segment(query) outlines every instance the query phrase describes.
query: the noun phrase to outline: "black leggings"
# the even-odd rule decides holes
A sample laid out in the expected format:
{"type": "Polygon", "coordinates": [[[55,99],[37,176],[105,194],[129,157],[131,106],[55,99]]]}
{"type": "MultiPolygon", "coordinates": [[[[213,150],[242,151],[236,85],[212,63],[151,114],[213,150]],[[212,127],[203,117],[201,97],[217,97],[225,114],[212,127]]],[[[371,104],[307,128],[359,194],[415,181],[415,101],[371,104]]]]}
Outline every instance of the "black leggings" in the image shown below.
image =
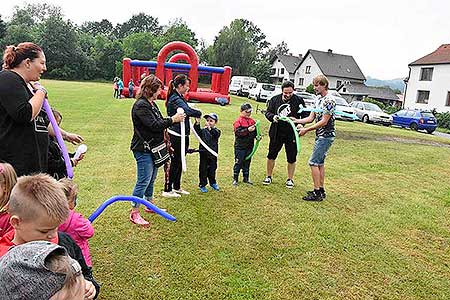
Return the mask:
{"type": "MultiPolygon", "coordinates": [[[[180,190],[181,186],[182,167],[181,158],[181,138],[170,134],[170,139],[171,145],[174,150],[173,157],[172,155],[169,176],[169,183],[167,187],[167,191],[172,191],[172,189],[180,190]]],[[[189,138],[187,135],[186,140],[186,144],[185,151],[189,148],[189,138]]]]}

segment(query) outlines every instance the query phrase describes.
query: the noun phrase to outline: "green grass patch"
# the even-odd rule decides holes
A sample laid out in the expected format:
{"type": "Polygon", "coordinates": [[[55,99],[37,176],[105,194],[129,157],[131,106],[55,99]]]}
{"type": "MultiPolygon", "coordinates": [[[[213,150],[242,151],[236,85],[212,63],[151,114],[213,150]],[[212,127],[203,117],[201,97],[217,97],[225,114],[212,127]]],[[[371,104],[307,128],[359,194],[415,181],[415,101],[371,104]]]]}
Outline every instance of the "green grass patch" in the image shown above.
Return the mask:
{"type": "MultiPolygon", "coordinates": [[[[287,172],[284,152],[280,153],[275,169],[273,185],[266,187],[261,184],[265,174],[269,124],[261,114],[254,114],[253,118],[261,120],[264,137],[251,165],[251,178],[256,185],[231,187],[234,158],[232,122],[238,117],[240,104],[248,99],[232,96],[232,104],[224,107],[208,104],[196,104],[204,113],[215,112],[220,116],[218,126],[222,131],[217,177],[222,191],[203,194],[198,191],[198,154],[188,155],[188,171],[183,176],[183,187],[192,194],[173,200],[160,197],[163,186],[162,169],[155,185],[157,205],[168,208],[178,221],[171,223],[156,215],[143,215],[153,225],[146,230],[128,222],[130,204],[118,203],[108,208],[94,223],[96,233],[90,242],[96,278],[102,283],[101,299],[446,299],[450,298],[450,181],[448,177],[450,162],[450,140],[406,130],[352,122],[337,122],[337,138],[328,156],[326,181],[327,199],[321,203],[307,203],[300,199],[312,185],[307,163],[314,141],[313,132],[303,137],[294,180],[296,185],[292,191],[284,187],[287,172]]],[[[129,148],[132,132],[130,113],[133,101],[128,99],[113,100],[112,84],[53,81],[43,81],[49,92],[51,105],[63,114],[63,128],[83,135],[89,148],[87,155],[75,170],[75,179],[80,189],[78,210],[88,217],[103,201],[114,195],[131,194],[135,181],[135,162],[129,148]]],[[[159,106],[165,114],[164,103],[159,101],[159,106]]]]}

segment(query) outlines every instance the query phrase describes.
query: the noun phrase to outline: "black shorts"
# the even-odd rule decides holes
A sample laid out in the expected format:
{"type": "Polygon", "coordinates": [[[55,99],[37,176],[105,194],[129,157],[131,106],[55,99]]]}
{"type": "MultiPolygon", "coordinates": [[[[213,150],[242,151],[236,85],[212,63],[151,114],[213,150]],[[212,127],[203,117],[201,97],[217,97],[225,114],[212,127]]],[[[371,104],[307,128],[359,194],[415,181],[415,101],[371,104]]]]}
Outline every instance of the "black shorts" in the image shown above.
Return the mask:
{"type": "Polygon", "coordinates": [[[294,135],[290,136],[278,136],[275,138],[271,138],[269,144],[269,151],[267,157],[268,159],[275,160],[277,157],[284,143],[285,148],[286,156],[288,164],[289,163],[296,163],[297,149],[295,138],[296,137],[294,135]]]}

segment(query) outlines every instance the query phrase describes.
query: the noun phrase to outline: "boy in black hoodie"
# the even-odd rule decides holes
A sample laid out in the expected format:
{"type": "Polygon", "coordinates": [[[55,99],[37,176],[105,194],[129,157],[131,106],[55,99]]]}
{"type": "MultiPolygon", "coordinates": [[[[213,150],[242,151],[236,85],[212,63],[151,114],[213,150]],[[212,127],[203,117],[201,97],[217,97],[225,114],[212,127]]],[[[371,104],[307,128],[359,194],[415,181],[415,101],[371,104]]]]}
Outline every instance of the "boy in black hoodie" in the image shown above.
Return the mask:
{"type": "MultiPolygon", "coordinates": [[[[204,146],[200,144],[199,147],[200,158],[199,171],[199,187],[201,192],[208,192],[206,187],[208,180],[210,185],[214,190],[218,191],[219,187],[216,181],[217,157],[208,151],[204,146]]],[[[199,120],[197,117],[194,127],[195,130],[200,137],[206,144],[212,150],[218,154],[218,142],[221,132],[217,127],[216,129],[216,124],[218,121],[218,117],[216,113],[211,113],[204,116],[206,123],[203,129],[200,128],[199,120]]]]}

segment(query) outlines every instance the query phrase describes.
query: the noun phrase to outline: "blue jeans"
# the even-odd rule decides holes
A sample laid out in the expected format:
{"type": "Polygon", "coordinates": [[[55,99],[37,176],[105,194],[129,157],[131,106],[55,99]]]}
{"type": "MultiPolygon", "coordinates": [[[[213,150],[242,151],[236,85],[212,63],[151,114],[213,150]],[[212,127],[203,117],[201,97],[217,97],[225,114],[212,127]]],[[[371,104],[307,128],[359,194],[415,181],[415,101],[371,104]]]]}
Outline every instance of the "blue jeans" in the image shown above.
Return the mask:
{"type": "Polygon", "coordinates": [[[326,137],[318,136],[320,137],[316,137],[315,143],[311,156],[309,160],[309,165],[312,166],[323,166],[324,164],[327,153],[331,146],[335,138],[336,137],[326,137]]]}
{"type": "MultiPolygon", "coordinates": [[[[140,198],[144,198],[144,195],[146,200],[151,201],[153,198],[154,183],[157,175],[157,169],[154,165],[154,163],[150,153],[135,151],[132,152],[136,160],[137,168],[137,181],[133,191],[132,195],[140,198]]],[[[133,208],[138,208],[140,204],[135,202],[132,203],[133,208]]]]}

